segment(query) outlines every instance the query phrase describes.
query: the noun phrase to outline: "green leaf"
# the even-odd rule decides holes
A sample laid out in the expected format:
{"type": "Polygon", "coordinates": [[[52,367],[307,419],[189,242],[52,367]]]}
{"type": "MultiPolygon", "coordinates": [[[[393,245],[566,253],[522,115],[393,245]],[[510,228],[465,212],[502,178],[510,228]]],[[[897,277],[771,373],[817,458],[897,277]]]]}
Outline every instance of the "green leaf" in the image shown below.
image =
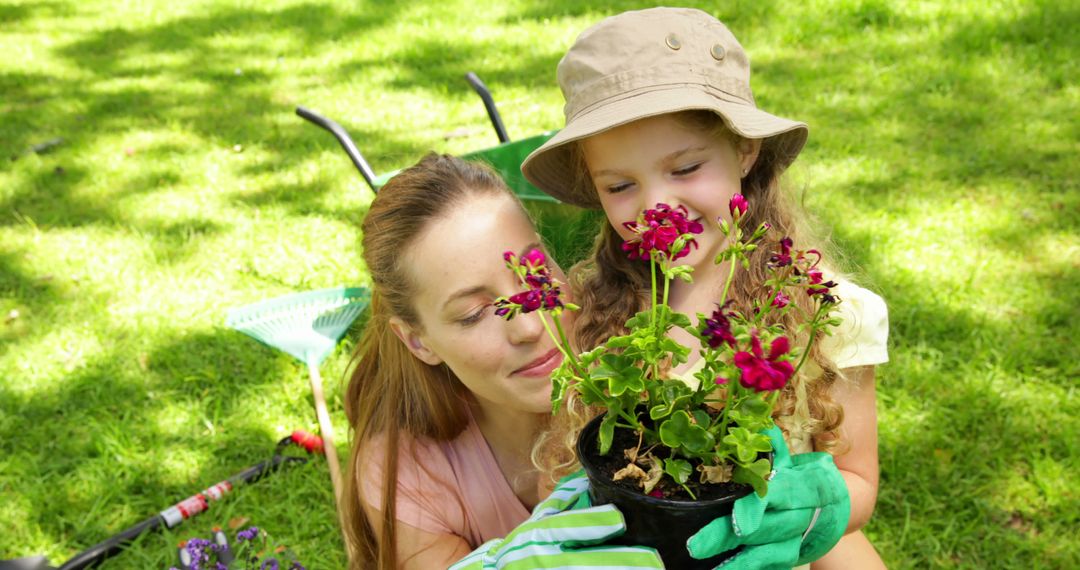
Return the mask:
{"type": "Polygon", "coordinates": [[[667,416],[672,412],[672,408],[668,405],[664,404],[658,404],[658,405],[651,407],[649,411],[649,415],[652,420],[657,420],[667,416]]]}
{"type": "Polygon", "coordinates": [[[661,350],[682,358],[684,362],[691,349],[685,346],[671,338],[664,338],[661,342],[660,346],[661,350]]]}
{"type": "Polygon", "coordinates": [[[690,401],[693,391],[685,383],[678,381],[666,381],[661,384],[659,398],[672,409],[685,408],[690,401]]]}
{"type": "Polygon", "coordinates": [[[659,432],[661,440],[666,446],[677,450],[682,449],[692,454],[698,454],[711,449],[715,444],[715,438],[701,426],[693,424],[689,414],[683,410],[678,410],[673,413],[670,418],[660,425],[659,432]]]}
{"type": "Polygon", "coordinates": [[[756,415],[743,413],[736,409],[728,411],[728,417],[735,422],[736,426],[752,431],[760,431],[769,427],[770,419],[761,417],[756,415]]]}
{"type": "Polygon", "coordinates": [[[668,458],[664,460],[664,471],[674,480],[681,485],[685,484],[693,472],[693,470],[689,462],[685,460],[668,458]]]}
{"type": "Polygon", "coordinates": [[[693,411],[693,416],[698,425],[703,427],[710,425],[712,419],[705,410],[701,409],[697,409],[693,411]]]}
{"type": "Polygon", "coordinates": [[[607,455],[610,450],[613,440],[615,424],[617,417],[615,413],[609,411],[601,422],[599,429],[600,455],[607,455]]]}
{"type": "Polygon", "coordinates": [[[750,484],[758,495],[764,497],[767,493],[768,483],[766,479],[771,470],[771,466],[768,460],[764,459],[759,459],[747,465],[736,465],[733,471],[732,480],[739,483],[750,484]]]}
{"type": "Polygon", "coordinates": [[[552,384],[551,403],[552,401],[552,413],[556,414],[564,398],[570,382],[568,377],[558,373],[562,368],[561,366],[551,378],[552,384]]]}
{"type": "Polygon", "coordinates": [[[644,383],[642,379],[643,373],[641,369],[635,367],[631,367],[620,370],[618,375],[614,376],[609,379],[609,391],[612,396],[620,396],[628,391],[635,393],[641,393],[644,389],[644,383]]]}
{"type": "Polygon", "coordinates": [[[685,314],[673,311],[670,315],[668,321],[673,325],[685,328],[692,327],[692,323],[689,317],[685,314]]]}
{"type": "Polygon", "coordinates": [[[598,358],[607,353],[607,348],[603,345],[592,350],[582,353],[578,356],[578,360],[582,366],[591,366],[598,358]]]}
{"type": "Polygon", "coordinates": [[[760,433],[755,433],[744,427],[731,427],[727,436],[723,437],[723,442],[735,447],[737,461],[742,464],[750,463],[759,453],[771,451],[771,441],[768,436],[760,433]]]}
{"type": "Polygon", "coordinates": [[[651,312],[647,310],[638,313],[627,321],[625,325],[627,329],[632,330],[650,326],[651,320],[651,312]]]}

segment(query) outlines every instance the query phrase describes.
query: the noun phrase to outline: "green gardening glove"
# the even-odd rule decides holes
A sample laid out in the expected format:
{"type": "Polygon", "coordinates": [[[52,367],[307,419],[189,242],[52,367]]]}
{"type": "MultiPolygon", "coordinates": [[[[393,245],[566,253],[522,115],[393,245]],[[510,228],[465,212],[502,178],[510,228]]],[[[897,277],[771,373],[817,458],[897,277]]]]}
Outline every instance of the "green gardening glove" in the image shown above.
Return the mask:
{"type": "Polygon", "coordinates": [[[622,514],[612,505],[577,509],[587,503],[588,482],[583,470],[560,480],[552,494],[534,508],[532,515],[503,539],[494,539],[485,543],[461,560],[452,565],[449,570],[530,569],[566,569],[591,567],[663,569],[663,565],[655,550],[644,547],[616,546],[593,546],[625,533],[625,522],[622,514]]]}
{"type": "Polygon", "coordinates": [[[718,567],[724,570],[787,569],[816,560],[828,552],[842,537],[850,516],[850,500],[846,484],[828,453],[819,452],[791,455],[779,428],[775,426],[766,432],[772,441],[774,453],[773,473],[765,498],[752,493],[736,501],[732,515],[716,519],[690,538],[686,545],[693,558],[704,559],[743,545],[742,551],[718,567]]]}

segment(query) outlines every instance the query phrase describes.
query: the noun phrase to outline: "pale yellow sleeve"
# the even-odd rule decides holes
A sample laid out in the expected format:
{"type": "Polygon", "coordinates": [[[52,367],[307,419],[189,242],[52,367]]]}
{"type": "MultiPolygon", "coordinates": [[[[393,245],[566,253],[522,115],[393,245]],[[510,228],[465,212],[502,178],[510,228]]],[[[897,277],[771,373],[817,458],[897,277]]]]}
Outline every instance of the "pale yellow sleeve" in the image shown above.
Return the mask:
{"type": "Polygon", "coordinates": [[[832,335],[821,340],[821,350],[831,358],[839,369],[880,364],[888,361],[887,341],[888,337],[888,312],[884,300],[876,294],[866,289],[842,280],[833,291],[842,301],[833,314],[842,320],[841,324],[833,330],[832,335]]]}

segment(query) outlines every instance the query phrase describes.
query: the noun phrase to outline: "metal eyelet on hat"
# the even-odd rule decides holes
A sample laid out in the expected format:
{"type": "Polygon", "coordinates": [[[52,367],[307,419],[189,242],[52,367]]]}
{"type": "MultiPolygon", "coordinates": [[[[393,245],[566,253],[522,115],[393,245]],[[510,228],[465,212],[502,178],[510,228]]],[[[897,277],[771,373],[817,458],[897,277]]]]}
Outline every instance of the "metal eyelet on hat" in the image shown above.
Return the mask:
{"type": "Polygon", "coordinates": [[[721,44],[717,43],[710,50],[712,57],[718,61],[722,61],[726,55],[726,50],[721,44]]]}
{"type": "Polygon", "coordinates": [[[677,36],[672,33],[665,38],[665,42],[668,47],[673,50],[679,50],[681,47],[681,43],[677,36]]]}

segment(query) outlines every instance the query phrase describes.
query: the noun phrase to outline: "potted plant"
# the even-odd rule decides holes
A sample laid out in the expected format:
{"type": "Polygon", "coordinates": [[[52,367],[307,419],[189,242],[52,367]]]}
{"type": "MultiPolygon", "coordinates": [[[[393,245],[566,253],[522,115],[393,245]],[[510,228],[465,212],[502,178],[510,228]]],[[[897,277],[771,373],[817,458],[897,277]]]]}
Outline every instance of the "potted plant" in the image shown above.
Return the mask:
{"type": "Polygon", "coordinates": [[[562,311],[578,309],[562,300],[560,285],[549,272],[542,252],[534,249],[520,258],[507,251],[505,259],[527,290],[496,302],[496,314],[508,319],[520,313],[541,311],[541,320],[564,354],[564,362],[553,374],[553,412],[557,412],[570,391],[584,403],[604,410],[581,431],[577,445],[578,457],[590,480],[592,504],[615,504],[628,520],[622,543],[656,546],[669,568],[712,567],[732,553],[703,562],[689,558],[685,546],[687,538],[711,520],[730,513],[735,500],[753,491],[765,496],[771,471],[771,439],[763,432],[773,426],[772,413],[781,390],[805,362],[812,342],[837,322],[828,316],[839,300],[829,292],[835,283],[823,279],[817,250],[796,251],[790,238],[782,238],[767,263],[766,297],[753,301],[750,312],[739,312],[727,298],[736,270],[749,268],[750,256],[771,229],[767,222],[750,232],[739,226],[748,208],[743,196],[736,194],[729,204],[732,222],[716,221],[729,244],[714,260],[730,267],[716,310],[710,315],[697,314],[697,323],[667,306],[669,287],[673,279],[692,280],[692,267],[677,263],[697,245],[693,237],[704,229],[699,222],[688,219],[685,208],[659,204],[624,224],[635,236],[622,245],[629,256],[651,264],[651,306],[626,322],[627,334],[609,338],[603,345],[579,354],[572,350],[559,317],[562,311]],[[691,350],[668,335],[677,326],[698,339],[702,364],[690,382],[671,379],[669,371],[688,361],[691,350]],[[801,310],[791,299],[796,294],[810,295],[815,310],[798,316],[790,330],[780,323],[787,312],[801,310]],[[793,339],[806,338],[804,346],[793,346],[793,339]],[[550,324],[543,313],[553,316],[550,324]]]}

